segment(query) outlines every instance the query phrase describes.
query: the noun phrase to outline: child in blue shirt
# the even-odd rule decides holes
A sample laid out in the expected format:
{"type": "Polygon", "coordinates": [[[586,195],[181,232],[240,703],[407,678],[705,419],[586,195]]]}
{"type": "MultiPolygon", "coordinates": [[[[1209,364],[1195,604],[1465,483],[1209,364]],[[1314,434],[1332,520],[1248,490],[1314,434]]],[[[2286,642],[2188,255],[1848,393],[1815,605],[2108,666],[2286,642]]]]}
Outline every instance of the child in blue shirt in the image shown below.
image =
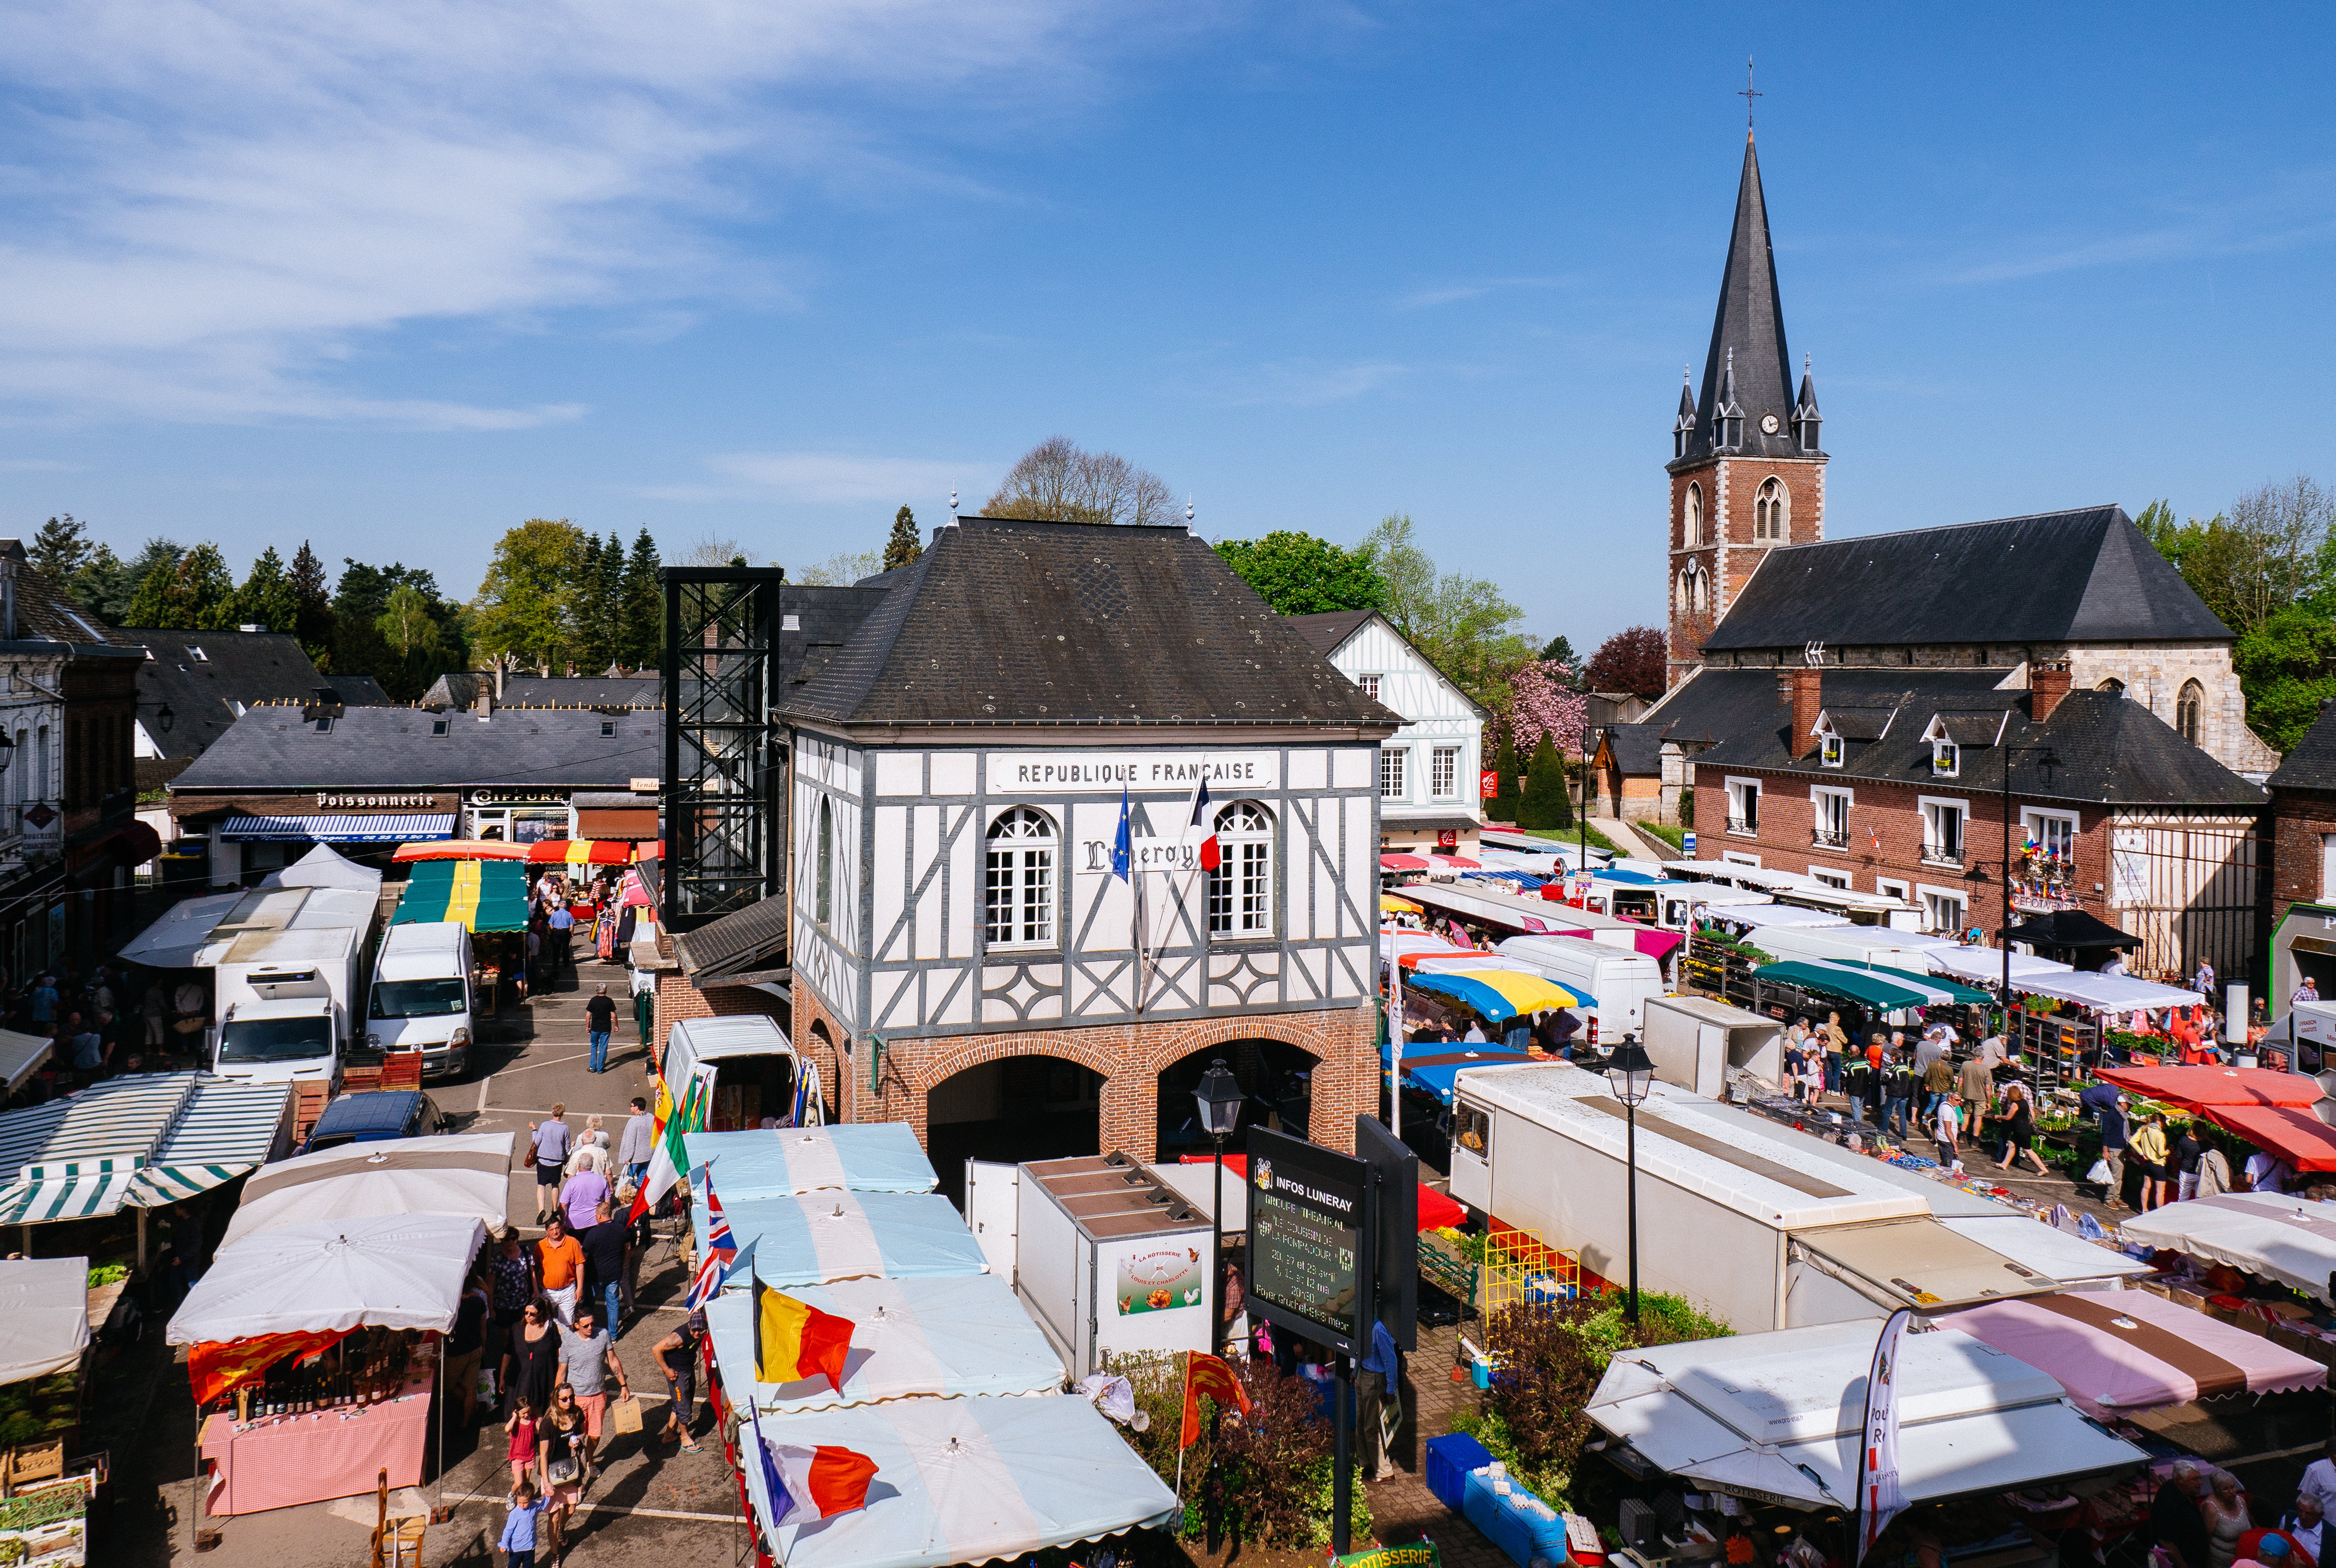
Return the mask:
{"type": "Polygon", "coordinates": [[[506,1568],[535,1568],[537,1528],[544,1506],[533,1480],[522,1479],[515,1490],[511,1508],[499,1544],[506,1555],[506,1568]]]}

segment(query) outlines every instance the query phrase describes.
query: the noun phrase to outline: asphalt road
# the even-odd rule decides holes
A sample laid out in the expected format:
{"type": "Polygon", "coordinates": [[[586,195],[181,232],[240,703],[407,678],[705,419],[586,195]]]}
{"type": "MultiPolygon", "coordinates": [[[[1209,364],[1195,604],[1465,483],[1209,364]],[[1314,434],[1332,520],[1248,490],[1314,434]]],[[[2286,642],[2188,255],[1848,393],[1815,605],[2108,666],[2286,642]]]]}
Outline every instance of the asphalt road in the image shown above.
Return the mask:
{"type": "MultiPolygon", "coordinates": [[[[131,1359],[106,1382],[122,1407],[114,1456],[117,1500],[98,1523],[91,1562],[203,1564],[205,1568],[309,1568],[326,1563],[364,1564],[375,1507],[372,1495],[202,1523],[221,1536],[216,1548],[197,1553],[190,1526],[195,1419],[181,1353],[165,1359],[158,1324],[131,1359]]],[[[517,1134],[515,1161],[524,1164],[529,1128],[559,1103],[579,1133],[595,1114],[616,1142],[634,1096],[649,1094],[649,1066],[631,1020],[623,967],[586,961],[525,1004],[506,1005],[470,1075],[428,1086],[455,1132],[510,1131],[517,1134]],[[621,1008],[608,1071],[590,1074],[583,1004],[603,982],[621,1008]]],[[[585,1498],[586,1511],[567,1553],[569,1563],[731,1563],[745,1549],[735,1482],[710,1432],[702,1379],[695,1421],[703,1451],[692,1455],[639,1435],[603,1439],[603,1470],[585,1498]]],[[[427,1529],[425,1564],[493,1564],[510,1479],[503,1431],[483,1412],[476,1431],[449,1430],[447,1473],[393,1499],[392,1514],[418,1512],[442,1495],[455,1507],[452,1521],[427,1529]]],[[[676,1325],[685,1279],[669,1246],[659,1244],[642,1268],[638,1317],[618,1336],[618,1351],[652,1433],[667,1415],[666,1387],[650,1349],[676,1325]]],[[[532,1239],[536,1196],[531,1170],[515,1168],[511,1178],[510,1216],[532,1239]]]]}

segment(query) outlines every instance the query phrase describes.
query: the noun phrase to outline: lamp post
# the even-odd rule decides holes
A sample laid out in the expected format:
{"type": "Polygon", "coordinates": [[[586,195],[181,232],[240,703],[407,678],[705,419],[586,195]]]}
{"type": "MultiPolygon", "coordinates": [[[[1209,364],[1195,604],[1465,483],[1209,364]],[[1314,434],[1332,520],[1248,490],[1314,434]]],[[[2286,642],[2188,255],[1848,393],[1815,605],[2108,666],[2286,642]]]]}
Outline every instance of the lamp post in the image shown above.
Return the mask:
{"type": "Polygon", "coordinates": [[[1215,1151],[1214,1190],[1212,1203],[1212,1353],[1222,1353],[1225,1326],[1222,1247],[1222,1175],[1225,1140],[1235,1131],[1244,1097],[1235,1076],[1227,1068],[1222,1058],[1215,1058],[1194,1090],[1202,1125],[1213,1141],[1215,1151]]]}
{"type": "Polygon", "coordinates": [[[1628,1034],[1611,1054],[1604,1068],[1614,1093],[1626,1107],[1626,1150],[1627,1154],[1629,1290],[1626,1320],[1635,1327],[1640,1320],[1640,1290],[1635,1150],[1635,1110],[1648,1097],[1652,1077],[1652,1064],[1635,1034],[1628,1034]]]}

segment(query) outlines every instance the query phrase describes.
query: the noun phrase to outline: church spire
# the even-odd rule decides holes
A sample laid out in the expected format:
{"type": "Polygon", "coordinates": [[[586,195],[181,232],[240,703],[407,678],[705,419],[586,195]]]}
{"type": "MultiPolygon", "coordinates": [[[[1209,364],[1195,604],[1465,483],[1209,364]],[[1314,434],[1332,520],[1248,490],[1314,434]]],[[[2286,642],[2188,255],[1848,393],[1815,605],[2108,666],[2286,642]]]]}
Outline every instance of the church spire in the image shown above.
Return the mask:
{"type": "Polygon", "coordinates": [[[1676,462],[1697,461],[1722,451],[1776,456],[1793,454],[1798,445],[1789,424],[1796,405],[1789,374],[1789,359],[1756,146],[1748,131],[1734,221],[1698,404],[1696,433],[1677,454],[1676,462]],[[1722,446],[1722,404],[1732,401],[1742,412],[1725,414],[1725,433],[1741,437],[1722,446]],[[1723,389],[1732,372],[1733,398],[1723,389]]]}

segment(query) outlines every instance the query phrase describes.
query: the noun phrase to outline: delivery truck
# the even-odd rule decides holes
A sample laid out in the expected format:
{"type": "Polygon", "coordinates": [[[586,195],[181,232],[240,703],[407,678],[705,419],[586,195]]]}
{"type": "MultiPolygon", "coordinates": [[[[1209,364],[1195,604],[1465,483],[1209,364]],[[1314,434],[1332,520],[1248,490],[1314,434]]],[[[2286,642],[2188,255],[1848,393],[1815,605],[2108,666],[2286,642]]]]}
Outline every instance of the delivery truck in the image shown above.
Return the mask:
{"type": "Polygon", "coordinates": [[[1590,1024],[1588,1043],[1611,1043],[1623,1034],[1640,1030],[1644,1000],[1662,994],[1664,984],[1661,967],[1651,958],[1591,939],[1567,935],[1510,937],[1498,944],[1502,955],[1526,964],[1555,984],[1595,999],[1580,1010],[1590,1024]]]}
{"type": "Polygon", "coordinates": [[[474,1035],[473,1008],[476,994],[471,931],[462,922],[407,922],[390,927],[375,964],[366,1014],[365,1043],[371,1051],[422,1051],[424,1077],[460,1074],[469,1067],[474,1035]]]}
{"type": "MultiPolygon", "coordinates": [[[[1935,1309],[2059,1289],[2064,1281],[1945,1225],[1908,1177],[1794,1129],[1718,1105],[1706,1096],[1658,1081],[1634,1114],[1639,1276],[1642,1290],[1679,1294],[1745,1333],[1864,1318],[1901,1306],[1935,1309]]],[[[1456,1079],[1450,1193],[1498,1229],[1526,1232],[1550,1247],[1576,1254],[1585,1271],[1618,1283],[1630,1277],[1629,1140],[1633,1118],[1603,1076],[1561,1063],[1467,1068],[1456,1079]]]]}
{"type": "Polygon", "coordinates": [[[366,931],[353,926],[296,928],[249,933],[238,939],[213,968],[215,1023],[212,1032],[212,1070],[223,1076],[260,1082],[319,1081],[337,1088],[352,1041],[352,1022],[364,992],[366,931]]]}
{"type": "Polygon", "coordinates": [[[1208,1351],[1214,1320],[1213,1229],[1204,1205],[1194,1205],[1144,1165],[1124,1153],[1027,1163],[1017,1172],[1013,1277],[1017,1294],[1056,1350],[1074,1382],[1096,1370],[1105,1355],[1128,1351],[1208,1351]]]}

